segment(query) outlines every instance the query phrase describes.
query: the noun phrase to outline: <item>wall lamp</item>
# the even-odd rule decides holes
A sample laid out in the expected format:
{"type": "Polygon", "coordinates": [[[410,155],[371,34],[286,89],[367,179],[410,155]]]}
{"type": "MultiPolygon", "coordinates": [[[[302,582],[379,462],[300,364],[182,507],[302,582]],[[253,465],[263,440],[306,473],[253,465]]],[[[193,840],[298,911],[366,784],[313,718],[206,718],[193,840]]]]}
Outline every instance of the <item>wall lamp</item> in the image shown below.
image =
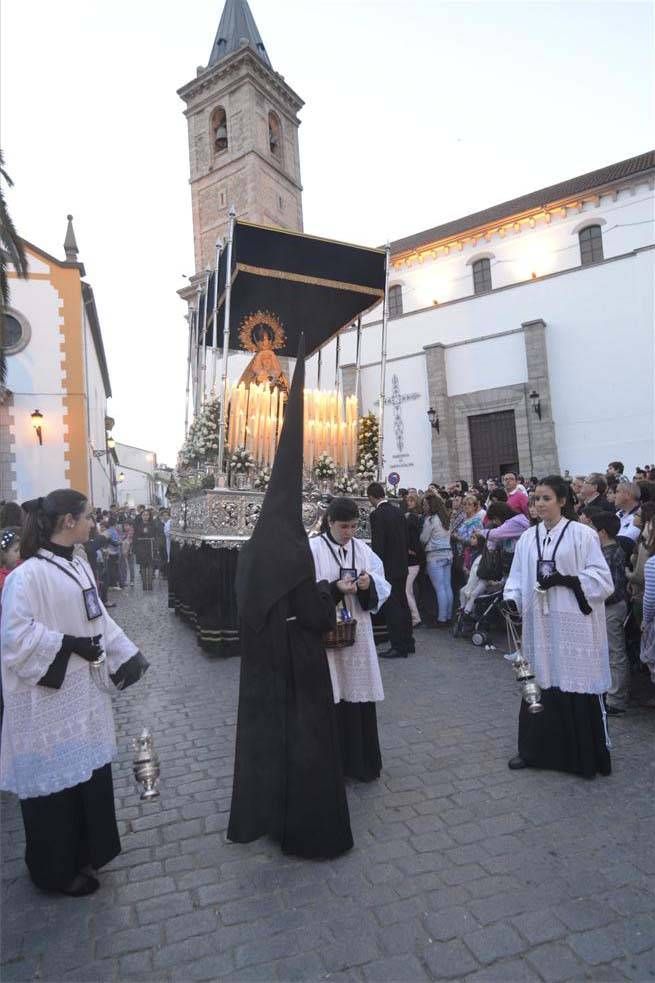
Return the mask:
{"type": "Polygon", "coordinates": [[[99,459],[105,456],[108,456],[109,452],[114,449],[116,445],[116,441],[111,435],[107,435],[106,439],[106,443],[107,449],[103,450],[92,450],[93,458],[99,459]]]}
{"type": "Polygon", "coordinates": [[[125,476],[123,471],[119,471],[117,475],[116,476],[116,481],[120,483],[124,481],[125,480],[125,476]]]}
{"type": "Polygon", "coordinates": [[[435,410],[431,407],[427,412],[427,414],[431,427],[437,431],[437,433],[440,433],[440,423],[439,418],[435,410]]]}
{"type": "Polygon", "coordinates": [[[529,395],[533,411],[541,421],[542,417],[542,412],[539,393],[533,389],[529,395]]]}
{"type": "Polygon", "coordinates": [[[43,442],[42,426],[43,418],[43,414],[36,408],[31,414],[32,425],[38,440],[39,445],[42,446],[43,442]]]}

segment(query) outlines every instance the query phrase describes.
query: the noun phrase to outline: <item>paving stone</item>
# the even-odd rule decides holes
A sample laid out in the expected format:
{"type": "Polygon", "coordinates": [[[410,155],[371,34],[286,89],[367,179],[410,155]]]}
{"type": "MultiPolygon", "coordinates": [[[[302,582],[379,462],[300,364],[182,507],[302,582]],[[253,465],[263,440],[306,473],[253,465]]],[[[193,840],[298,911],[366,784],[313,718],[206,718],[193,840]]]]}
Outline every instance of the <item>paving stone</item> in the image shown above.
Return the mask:
{"type": "Polygon", "coordinates": [[[465,935],[462,939],[481,963],[491,963],[501,958],[515,955],[527,948],[526,944],[512,927],[506,923],[498,922],[465,935]]]}
{"type": "Polygon", "coordinates": [[[468,949],[459,941],[450,941],[448,942],[436,942],[426,947],[423,953],[423,958],[433,979],[460,979],[478,968],[478,964],[468,949]]]}
{"type": "Polygon", "coordinates": [[[165,925],[165,936],[167,942],[172,943],[208,933],[216,929],[218,924],[218,916],[213,910],[203,909],[169,919],[165,925]]]}
{"type": "Polygon", "coordinates": [[[155,897],[137,904],[137,914],[140,924],[145,925],[155,922],[160,923],[175,916],[192,910],[192,902],[188,892],[169,893],[160,897],[155,897]]]}
{"type": "Polygon", "coordinates": [[[596,927],[609,923],[615,918],[615,914],[607,905],[591,900],[581,900],[564,903],[558,907],[558,917],[571,931],[579,931],[596,927]]]}
{"type": "Polygon", "coordinates": [[[566,928],[553,911],[547,910],[527,912],[511,919],[511,923],[532,946],[563,937],[567,932],[566,928]]]}
{"type": "Polygon", "coordinates": [[[419,961],[415,956],[401,955],[374,961],[364,966],[363,971],[364,979],[373,983],[390,983],[390,981],[407,981],[430,980],[429,976],[419,961]]]}
{"type": "Polygon", "coordinates": [[[619,940],[604,928],[569,935],[566,941],[570,947],[580,959],[589,964],[595,966],[599,964],[610,962],[624,955],[624,948],[619,940]]]}
{"type": "Polygon", "coordinates": [[[303,983],[325,978],[325,969],[319,957],[314,953],[302,953],[296,956],[276,961],[274,965],[277,979],[286,983],[303,983]]]}
{"type": "Polygon", "coordinates": [[[479,927],[472,914],[463,907],[456,907],[443,909],[437,912],[425,915],[424,924],[432,940],[445,941],[455,938],[459,938],[479,927]]]}
{"type": "Polygon", "coordinates": [[[585,972],[583,966],[566,945],[556,942],[551,942],[530,951],[527,955],[528,961],[539,973],[546,983],[559,983],[559,981],[584,979],[585,972]]]}
{"type": "Polygon", "coordinates": [[[161,936],[159,925],[153,925],[130,929],[115,933],[98,940],[96,947],[96,955],[101,958],[112,956],[119,956],[129,952],[147,949],[159,944],[161,936]]]}
{"type": "Polygon", "coordinates": [[[177,942],[162,946],[154,951],[153,959],[155,969],[164,970],[182,965],[216,952],[217,946],[213,935],[195,936],[189,938],[185,938],[177,942]]]}

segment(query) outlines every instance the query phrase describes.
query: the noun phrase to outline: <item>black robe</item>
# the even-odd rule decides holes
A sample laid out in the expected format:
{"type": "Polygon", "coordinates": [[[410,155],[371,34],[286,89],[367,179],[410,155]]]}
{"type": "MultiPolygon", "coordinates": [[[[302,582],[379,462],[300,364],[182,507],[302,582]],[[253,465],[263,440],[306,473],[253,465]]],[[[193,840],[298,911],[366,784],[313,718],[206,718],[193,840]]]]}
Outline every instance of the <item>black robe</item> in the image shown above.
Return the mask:
{"type": "Polygon", "coordinates": [[[267,834],[280,843],[283,852],[309,858],[331,858],[349,850],[353,844],[340,757],[339,738],[329,669],[321,635],[335,625],[335,608],[328,584],[308,578],[273,606],[261,631],[256,631],[245,622],[241,623],[241,645],[242,655],[233,793],[227,838],[236,842],[249,842],[267,834]]]}

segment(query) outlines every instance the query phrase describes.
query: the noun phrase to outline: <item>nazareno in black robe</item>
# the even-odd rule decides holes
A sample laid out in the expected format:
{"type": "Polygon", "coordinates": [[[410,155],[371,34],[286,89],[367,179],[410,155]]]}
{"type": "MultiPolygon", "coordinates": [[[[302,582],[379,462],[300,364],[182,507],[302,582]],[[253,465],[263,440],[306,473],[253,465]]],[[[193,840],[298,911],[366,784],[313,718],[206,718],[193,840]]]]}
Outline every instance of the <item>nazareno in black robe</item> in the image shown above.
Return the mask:
{"type": "Polygon", "coordinates": [[[339,736],[328,665],[321,635],[335,626],[335,610],[328,584],[308,578],[272,609],[261,633],[242,623],[241,636],[242,655],[233,795],[227,838],[236,842],[248,842],[267,834],[280,843],[283,852],[309,858],[331,858],[349,850],[353,844],[340,757],[339,736]]]}
{"type": "Polygon", "coordinates": [[[332,688],[322,634],[335,625],[335,608],[327,583],[315,584],[313,559],[302,520],[302,488],[304,341],[302,335],[283,428],[266,496],[254,532],[239,554],[235,584],[240,623],[241,667],[233,791],[227,836],[234,842],[249,842],[266,834],[279,841],[284,852],[308,858],[330,858],[353,847],[342,768],[332,688]]]}

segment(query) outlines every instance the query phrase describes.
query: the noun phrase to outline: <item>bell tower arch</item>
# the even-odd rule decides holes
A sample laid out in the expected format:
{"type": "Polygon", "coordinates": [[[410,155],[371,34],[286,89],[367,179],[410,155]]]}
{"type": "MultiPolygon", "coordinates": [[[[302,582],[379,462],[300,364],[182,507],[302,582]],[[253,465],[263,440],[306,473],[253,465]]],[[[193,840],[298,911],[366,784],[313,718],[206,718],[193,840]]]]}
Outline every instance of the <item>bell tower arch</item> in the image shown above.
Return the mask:
{"type": "Polygon", "coordinates": [[[226,0],[207,66],[198,69],[196,78],[177,91],[185,103],[188,128],[195,263],[197,274],[213,266],[216,241],[227,233],[227,212],[231,203],[235,205],[238,219],[302,232],[302,192],[298,132],[300,124],[298,114],[304,103],[273,67],[246,0],[226,0]]]}

